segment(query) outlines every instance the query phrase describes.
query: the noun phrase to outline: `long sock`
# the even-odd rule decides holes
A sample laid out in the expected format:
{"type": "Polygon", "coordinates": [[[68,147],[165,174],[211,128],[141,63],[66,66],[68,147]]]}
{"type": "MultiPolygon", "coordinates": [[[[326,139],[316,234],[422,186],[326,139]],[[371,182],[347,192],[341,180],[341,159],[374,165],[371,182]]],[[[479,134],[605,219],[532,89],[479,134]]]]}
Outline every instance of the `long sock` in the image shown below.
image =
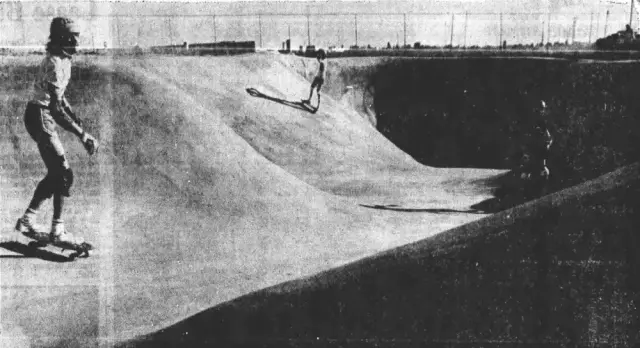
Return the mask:
{"type": "Polygon", "coordinates": [[[52,222],[51,233],[57,235],[59,235],[65,233],[64,229],[59,226],[60,225],[64,225],[64,221],[61,219],[56,219],[54,218],[52,222]]]}
{"type": "Polygon", "coordinates": [[[63,195],[56,193],[55,195],[54,193],[53,206],[53,220],[58,220],[62,221],[62,212],[64,205],[65,198],[63,195]]]}

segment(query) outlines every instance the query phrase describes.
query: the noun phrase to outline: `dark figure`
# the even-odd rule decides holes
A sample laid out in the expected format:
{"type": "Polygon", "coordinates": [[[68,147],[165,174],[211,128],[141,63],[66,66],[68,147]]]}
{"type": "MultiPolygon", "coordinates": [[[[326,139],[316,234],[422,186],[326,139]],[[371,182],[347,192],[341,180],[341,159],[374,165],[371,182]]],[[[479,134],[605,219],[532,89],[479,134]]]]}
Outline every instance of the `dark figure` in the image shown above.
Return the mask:
{"type": "Polygon", "coordinates": [[[320,49],[317,53],[316,57],[319,63],[318,71],[311,85],[310,90],[309,98],[302,101],[305,103],[310,103],[313,93],[314,87],[317,91],[318,101],[318,109],[320,104],[320,92],[321,88],[324,83],[326,75],[326,64],[325,62],[326,58],[326,54],[324,50],[320,49]]]}
{"type": "MultiPolygon", "coordinates": [[[[547,165],[550,153],[550,148],[553,142],[552,136],[544,119],[540,119],[536,123],[532,133],[530,135],[525,148],[520,167],[521,177],[525,182],[525,198],[530,199],[544,194],[550,176],[550,172],[547,165]]],[[[542,108],[541,113],[543,117],[546,113],[546,102],[541,101],[542,108]]]]}

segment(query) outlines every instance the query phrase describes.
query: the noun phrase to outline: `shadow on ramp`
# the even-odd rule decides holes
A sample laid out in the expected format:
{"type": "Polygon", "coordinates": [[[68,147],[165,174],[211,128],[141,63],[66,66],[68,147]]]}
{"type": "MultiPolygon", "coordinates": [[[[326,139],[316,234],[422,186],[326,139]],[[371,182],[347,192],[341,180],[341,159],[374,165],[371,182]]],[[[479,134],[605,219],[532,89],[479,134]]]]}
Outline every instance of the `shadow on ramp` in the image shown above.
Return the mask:
{"type": "Polygon", "coordinates": [[[247,88],[246,90],[248,94],[254,97],[261,98],[276,102],[281,104],[287,106],[311,113],[316,113],[318,109],[308,104],[306,104],[300,101],[298,102],[289,101],[282,99],[270,96],[263,93],[254,88],[247,88]]]}
{"type": "Polygon", "coordinates": [[[37,258],[45,261],[54,262],[68,262],[70,261],[68,257],[57,254],[44,249],[34,248],[28,246],[18,242],[13,241],[7,242],[0,243],[0,247],[13,252],[20,254],[21,255],[6,255],[0,256],[0,259],[17,258],[37,258]]]}
{"type": "Polygon", "coordinates": [[[640,215],[632,207],[640,206],[640,172],[637,165],[574,188],[462,226],[416,243],[397,248],[354,263],[307,278],[293,281],[255,292],[204,311],[164,329],[125,343],[120,347],[379,347],[418,346],[441,347],[520,347],[524,346],[567,347],[595,346],[599,342],[614,342],[631,347],[637,338],[636,295],[640,290],[637,228],[640,224],[640,215]]]}
{"type": "Polygon", "coordinates": [[[509,209],[549,194],[553,194],[558,189],[553,181],[545,182],[538,181],[528,182],[518,178],[518,172],[511,171],[492,178],[476,182],[476,184],[492,187],[492,193],[495,197],[483,201],[473,205],[470,208],[487,213],[495,213],[509,209]]]}
{"type": "Polygon", "coordinates": [[[360,204],[360,206],[373,209],[384,210],[396,211],[401,212],[422,212],[439,214],[448,213],[469,213],[482,214],[482,212],[478,210],[473,209],[467,210],[461,210],[441,208],[403,208],[396,205],[372,205],[360,204]]]}

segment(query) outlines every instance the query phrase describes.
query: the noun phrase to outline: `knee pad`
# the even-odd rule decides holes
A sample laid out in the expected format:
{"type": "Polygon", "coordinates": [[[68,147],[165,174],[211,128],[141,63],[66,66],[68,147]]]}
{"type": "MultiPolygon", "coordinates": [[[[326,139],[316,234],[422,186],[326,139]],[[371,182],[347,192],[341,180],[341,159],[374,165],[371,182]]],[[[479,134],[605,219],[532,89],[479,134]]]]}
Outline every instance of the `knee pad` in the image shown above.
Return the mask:
{"type": "Polygon", "coordinates": [[[48,175],[49,180],[48,184],[52,187],[51,189],[52,193],[56,193],[68,197],[70,196],[70,189],[73,184],[74,178],[73,171],[69,168],[65,168],[48,175]]]}
{"type": "Polygon", "coordinates": [[[56,184],[53,176],[49,174],[46,177],[38,183],[35,193],[39,198],[48,199],[52,197],[54,193],[56,184]]]}
{"type": "Polygon", "coordinates": [[[69,197],[70,195],[70,191],[71,187],[73,184],[74,180],[74,176],[73,172],[70,168],[66,168],[62,171],[61,178],[62,183],[61,181],[60,189],[59,193],[64,196],[69,197]]]}

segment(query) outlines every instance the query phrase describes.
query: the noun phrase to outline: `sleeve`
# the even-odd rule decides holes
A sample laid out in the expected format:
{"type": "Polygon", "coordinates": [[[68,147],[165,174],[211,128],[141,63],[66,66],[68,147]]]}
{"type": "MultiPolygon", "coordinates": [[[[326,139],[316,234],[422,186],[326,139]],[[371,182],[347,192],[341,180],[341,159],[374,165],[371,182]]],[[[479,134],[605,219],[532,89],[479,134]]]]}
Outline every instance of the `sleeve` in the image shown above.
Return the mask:
{"type": "Polygon", "coordinates": [[[52,98],[55,96],[58,100],[62,98],[67,83],[60,59],[56,57],[49,57],[48,61],[45,64],[43,71],[43,83],[49,86],[49,90],[52,98]]]}
{"type": "Polygon", "coordinates": [[[64,129],[73,133],[79,133],[80,127],[73,117],[67,113],[66,100],[64,96],[60,96],[54,97],[53,92],[55,88],[52,84],[49,84],[49,89],[51,93],[51,101],[49,106],[51,114],[56,123],[64,129]]]}
{"type": "Polygon", "coordinates": [[[43,81],[47,86],[50,97],[50,103],[49,108],[52,116],[56,122],[64,129],[73,133],[79,133],[80,127],[73,117],[66,111],[70,109],[64,95],[64,89],[67,83],[60,63],[56,58],[52,58],[45,67],[44,72],[43,81]]]}

